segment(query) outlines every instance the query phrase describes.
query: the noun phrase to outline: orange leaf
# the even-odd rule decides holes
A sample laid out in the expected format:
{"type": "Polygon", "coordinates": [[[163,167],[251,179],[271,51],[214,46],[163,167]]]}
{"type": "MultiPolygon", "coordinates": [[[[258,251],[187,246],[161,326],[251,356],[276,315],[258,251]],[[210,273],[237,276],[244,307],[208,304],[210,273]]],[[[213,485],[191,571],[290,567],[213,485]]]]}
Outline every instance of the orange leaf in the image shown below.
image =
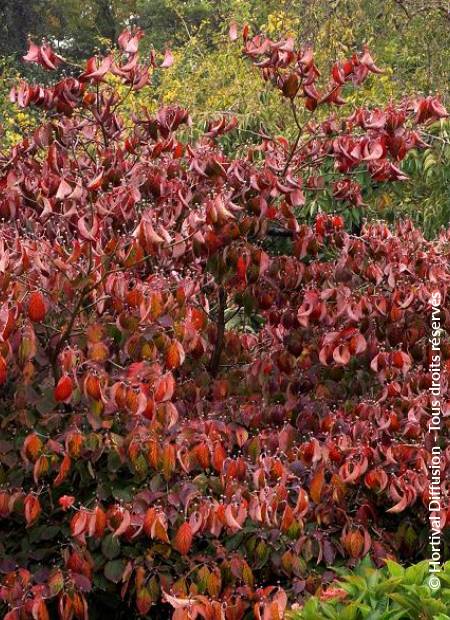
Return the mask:
{"type": "Polygon", "coordinates": [[[311,497],[315,503],[319,503],[320,501],[324,484],[324,469],[319,469],[321,470],[317,471],[311,482],[310,489],[310,493],[311,497]]]}
{"type": "Polygon", "coordinates": [[[6,382],[7,376],[7,369],[6,362],[3,356],[0,353],[0,385],[4,384],[6,382]]]}
{"type": "Polygon", "coordinates": [[[71,467],[71,458],[66,454],[63,459],[60,466],[59,472],[54,481],[52,486],[56,487],[60,485],[67,477],[71,467]]]}
{"type": "Polygon", "coordinates": [[[280,528],[282,532],[286,533],[292,524],[294,520],[294,515],[293,511],[288,504],[286,506],[283,514],[280,528]]]}
{"type": "Polygon", "coordinates": [[[97,506],[94,512],[95,516],[95,530],[94,534],[96,538],[101,538],[104,533],[106,525],[106,515],[104,511],[98,506],[97,506]]]}
{"type": "Polygon", "coordinates": [[[71,520],[70,528],[71,528],[72,535],[76,538],[83,534],[86,528],[88,519],[88,513],[85,511],[81,511],[74,514],[71,520]]]}
{"type": "Polygon", "coordinates": [[[23,447],[25,455],[29,460],[34,462],[38,457],[43,447],[43,444],[39,436],[34,433],[28,435],[24,441],[23,447]]]}
{"type": "Polygon", "coordinates": [[[165,543],[169,543],[169,539],[167,533],[167,527],[162,521],[159,515],[155,520],[152,527],[152,537],[165,543]]]}
{"type": "Polygon", "coordinates": [[[49,468],[49,461],[45,455],[41,455],[35,463],[33,470],[33,479],[37,485],[39,479],[48,472],[49,468]]]}
{"type": "Polygon", "coordinates": [[[166,353],[166,365],[170,370],[175,369],[182,365],[184,361],[185,357],[185,353],[183,347],[178,341],[174,340],[169,347],[166,353]]]}
{"type": "Polygon", "coordinates": [[[191,547],[193,539],[192,529],[191,528],[190,523],[186,522],[181,525],[176,534],[172,542],[172,546],[182,555],[187,555],[191,547]]]}
{"type": "Polygon", "coordinates": [[[171,399],[173,395],[175,387],[175,382],[172,374],[169,372],[158,379],[155,386],[155,390],[154,397],[156,402],[166,401],[171,399]]]}
{"type": "Polygon", "coordinates": [[[119,536],[126,532],[131,523],[131,516],[128,510],[124,510],[123,513],[123,517],[121,522],[119,526],[115,531],[113,535],[114,538],[119,536]]]}
{"type": "Polygon", "coordinates": [[[212,458],[212,464],[214,468],[217,472],[222,472],[223,464],[226,458],[227,454],[224,447],[221,443],[217,442],[214,447],[212,458]]]}
{"type": "Polygon", "coordinates": [[[36,496],[28,494],[24,501],[24,508],[25,518],[27,522],[27,526],[31,526],[36,522],[39,517],[41,512],[41,508],[39,500],[36,496]]]}
{"type": "Polygon", "coordinates": [[[175,470],[176,466],[176,452],[174,444],[166,444],[164,447],[161,460],[162,471],[164,478],[168,481],[172,476],[175,470]]]}
{"type": "Polygon", "coordinates": [[[307,494],[304,489],[300,488],[296,506],[293,513],[300,516],[304,516],[307,512],[309,507],[309,499],[307,494]]]}
{"type": "Polygon", "coordinates": [[[42,599],[37,599],[34,603],[32,607],[32,616],[34,620],[49,620],[49,615],[47,607],[45,603],[42,599]]]}
{"type": "Polygon", "coordinates": [[[152,527],[154,522],[156,518],[156,510],[153,508],[148,508],[148,509],[145,515],[143,527],[144,531],[145,532],[147,536],[151,537],[152,527]]]}

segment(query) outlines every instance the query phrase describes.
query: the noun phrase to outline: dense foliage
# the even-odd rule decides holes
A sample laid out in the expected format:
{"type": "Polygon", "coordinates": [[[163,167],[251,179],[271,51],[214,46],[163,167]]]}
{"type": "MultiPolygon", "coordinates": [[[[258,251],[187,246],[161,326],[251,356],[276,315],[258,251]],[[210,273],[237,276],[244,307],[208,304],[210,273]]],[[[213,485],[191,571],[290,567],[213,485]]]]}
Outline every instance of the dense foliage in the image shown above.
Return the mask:
{"type": "MultiPolygon", "coordinates": [[[[256,73],[249,64],[244,62],[238,46],[225,44],[228,24],[233,20],[255,24],[273,38],[293,36],[314,44],[319,65],[325,68],[338,57],[359,51],[366,42],[387,72],[376,79],[368,80],[363,91],[350,92],[341,114],[348,115],[352,108],[370,101],[372,106],[384,106],[391,98],[397,99],[407,92],[429,93],[440,90],[444,103],[448,103],[448,68],[450,60],[450,19],[446,0],[366,0],[356,3],[351,0],[248,0],[86,0],[81,8],[76,0],[17,0],[0,3],[0,54],[2,58],[0,69],[0,130],[5,132],[3,142],[9,146],[15,143],[24,127],[42,122],[36,115],[16,111],[3,96],[15,81],[17,71],[29,78],[41,80],[34,68],[19,61],[26,48],[28,32],[37,40],[46,35],[56,49],[75,63],[98,49],[107,50],[123,27],[136,24],[146,32],[147,38],[142,42],[146,54],[152,47],[162,52],[169,42],[177,62],[153,83],[154,88],[141,91],[127,99],[127,107],[131,112],[143,104],[155,113],[160,103],[181,105],[189,109],[193,122],[192,131],[202,128],[212,113],[222,112],[238,117],[239,129],[229,135],[227,148],[234,151],[239,145],[257,141],[261,123],[268,131],[291,137],[297,130],[288,110],[269,89],[261,91],[256,73]]],[[[449,150],[448,125],[426,136],[429,147],[429,157],[418,157],[414,151],[405,164],[411,181],[386,188],[364,183],[362,194],[372,213],[381,218],[410,217],[429,236],[434,236],[448,221],[450,200],[448,190],[449,150]]],[[[310,202],[311,222],[322,206],[321,196],[310,202]]],[[[66,65],[63,70],[74,71],[66,65]]]]}
{"type": "MultiPolygon", "coordinates": [[[[10,95],[20,107],[46,111],[46,121],[0,158],[0,370],[2,419],[0,449],[1,596],[7,620],[104,617],[106,607],[130,606],[142,615],[239,619],[250,612],[264,620],[281,617],[289,600],[298,600],[332,578],[332,563],[353,563],[369,553],[377,564],[387,557],[412,559],[426,554],[427,465],[430,458],[430,405],[427,342],[432,291],[442,295],[443,355],[447,370],[450,357],[448,299],[450,236],[445,232],[431,243],[407,221],[391,231],[382,223],[360,229],[361,177],[374,184],[403,181],[402,162],[409,151],[426,147],[422,132],[448,114],[436,96],[416,97],[378,107],[357,107],[341,118],[321,112],[340,106],[347,91],[380,71],[367,49],[332,65],[329,79],[321,78],[310,46],[300,48],[292,37],[274,41],[243,28],[244,55],[289,105],[297,132],[291,139],[261,131],[256,144],[231,154],[220,145],[237,126],[236,118],[212,118],[203,136],[191,139],[189,112],[177,106],[138,110],[131,118],[119,112],[129,96],[147,86],[153,72],[172,67],[173,54],[139,56],[140,30],[123,30],[117,50],[88,60],[82,73],[46,86],[20,81],[10,95]],[[329,213],[320,213],[312,227],[300,222],[310,196],[327,193],[329,213]]],[[[53,72],[65,62],[47,42],[31,45],[25,59],[53,72]]],[[[450,462],[447,427],[442,435],[444,477],[450,462]]],[[[445,504],[441,523],[450,524],[450,510],[445,504]]],[[[234,23],[229,38],[241,37],[234,23]]]]}
{"type": "Polygon", "coordinates": [[[378,570],[366,559],[352,571],[340,571],[341,579],[326,589],[317,597],[311,597],[302,609],[289,615],[292,620],[367,620],[377,618],[381,620],[449,620],[450,598],[450,565],[448,561],[444,566],[441,574],[444,584],[441,590],[431,592],[428,583],[428,562],[424,562],[405,568],[394,562],[388,560],[386,566],[378,570]]]}

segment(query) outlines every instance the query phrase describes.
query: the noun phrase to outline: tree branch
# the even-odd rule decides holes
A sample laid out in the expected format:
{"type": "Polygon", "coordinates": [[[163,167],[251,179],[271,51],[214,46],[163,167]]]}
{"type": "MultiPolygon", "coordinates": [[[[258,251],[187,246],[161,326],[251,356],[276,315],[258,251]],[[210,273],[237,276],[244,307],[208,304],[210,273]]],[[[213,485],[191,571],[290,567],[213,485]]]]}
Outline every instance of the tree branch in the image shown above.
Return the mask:
{"type": "Polygon", "coordinates": [[[225,320],[226,298],[226,293],[222,284],[219,288],[219,295],[218,293],[219,301],[217,323],[217,332],[215,346],[209,365],[209,369],[214,378],[217,375],[220,364],[220,360],[223,348],[225,331],[225,320]]]}
{"type": "Polygon", "coordinates": [[[268,228],[267,233],[267,235],[273,237],[277,237],[292,238],[294,235],[294,231],[282,228],[268,228]]]}

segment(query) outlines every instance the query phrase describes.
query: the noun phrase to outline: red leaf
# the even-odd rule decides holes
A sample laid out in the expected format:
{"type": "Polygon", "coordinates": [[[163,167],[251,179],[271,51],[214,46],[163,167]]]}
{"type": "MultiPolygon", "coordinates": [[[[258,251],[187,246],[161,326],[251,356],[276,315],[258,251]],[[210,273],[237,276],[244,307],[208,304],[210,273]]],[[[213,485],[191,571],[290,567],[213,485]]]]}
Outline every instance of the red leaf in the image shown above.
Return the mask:
{"type": "Polygon", "coordinates": [[[333,350],[333,358],[336,363],[343,365],[347,365],[350,361],[351,357],[349,349],[346,345],[341,344],[333,350]]]}
{"type": "Polygon", "coordinates": [[[28,315],[31,321],[36,322],[42,322],[46,315],[46,308],[43,295],[40,291],[35,291],[30,294],[28,302],[28,315]]]}
{"type": "Polygon", "coordinates": [[[240,280],[244,282],[246,281],[246,274],[248,261],[244,256],[240,255],[237,261],[237,274],[240,280]]]}
{"type": "Polygon", "coordinates": [[[234,531],[240,530],[243,528],[242,527],[236,519],[233,513],[232,505],[228,504],[225,510],[224,517],[225,515],[225,520],[230,529],[234,531]]]}
{"type": "Polygon", "coordinates": [[[171,51],[172,50],[167,49],[162,63],[160,66],[162,68],[168,68],[172,66],[174,62],[174,57],[171,51]]]}
{"type": "Polygon", "coordinates": [[[83,534],[87,526],[88,518],[89,514],[85,511],[81,511],[74,514],[71,521],[71,526],[70,524],[72,535],[76,538],[83,534]]]}
{"type": "Polygon", "coordinates": [[[41,47],[38,46],[30,40],[28,42],[29,47],[27,54],[22,58],[27,62],[35,63],[41,65],[44,69],[51,70],[55,70],[62,61],[62,57],[56,54],[52,49],[48,43],[44,43],[41,47]]]}
{"type": "Polygon", "coordinates": [[[118,44],[121,49],[124,53],[130,54],[134,54],[138,51],[138,47],[140,39],[144,36],[144,32],[140,29],[135,29],[132,33],[132,31],[128,29],[124,29],[121,33],[118,38],[118,44]]]}
{"type": "Polygon", "coordinates": [[[73,190],[71,186],[63,179],[61,179],[58,189],[58,190],[55,196],[58,200],[61,200],[65,198],[71,194],[73,190]]]}
{"type": "Polygon", "coordinates": [[[97,216],[94,216],[94,220],[93,220],[91,228],[89,230],[85,217],[80,218],[78,222],[78,229],[82,237],[87,240],[94,241],[95,243],[99,228],[99,224],[97,216]]]}
{"type": "Polygon", "coordinates": [[[69,509],[74,503],[75,501],[75,496],[70,496],[64,495],[59,498],[58,503],[63,509],[65,511],[69,509]]]}
{"type": "Polygon", "coordinates": [[[122,520],[119,526],[115,531],[113,535],[113,537],[117,537],[121,535],[126,532],[129,527],[131,523],[131,516],[129,511],[127,510],[123,510],[123,515],[122,520]]]}
{"type": "Polygon", "coordinates": [[[54,391],[54,397],[57,402],[65,402],[69,401],[72,395],[73,389],[73,385],[72,380],[69,375],[65,375],[60,378],[56,387],[54,391]]]}
{"type": "Polygon", "coordinates": [[[32,616],[33,620],[49,620],[50,617],[48,611],[46,604],[43,599],[37,598],[33,601],[32,610],[32,616]]]}
{"type": "Polygon", "coordinates": [[[395,505],[385,511],[388,513],[398,513],[403,511],[407,508],[409,504],[409,500],[407,495],[406,494],[401,497],[401,498],[395,505]]]}
{"type": "Polygon", "coordinates": [[[238,36],[238,29],[237,22],[233,21],[234,22],[231,22],[229,29],[229,37],[231,41],[233,41],[237,40],[238,36]]]}
{"type": "Polygon", "coordinates": [[[103,58],[99,64],[96,57],[91,57],[87,62],[85,71],[81,74],[79,79],[84,81],[91,80],[95,82],[100,82],[102,79],[108,72],[111,68],[113,61],[113,57],[109,55],[103,58]]]}

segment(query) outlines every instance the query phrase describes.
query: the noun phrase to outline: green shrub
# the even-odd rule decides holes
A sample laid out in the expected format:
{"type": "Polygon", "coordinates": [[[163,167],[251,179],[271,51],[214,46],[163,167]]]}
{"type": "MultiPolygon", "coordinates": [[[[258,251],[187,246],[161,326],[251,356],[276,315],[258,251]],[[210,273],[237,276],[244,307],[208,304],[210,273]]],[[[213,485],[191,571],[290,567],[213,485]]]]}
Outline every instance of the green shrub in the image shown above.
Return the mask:
{"type": "Polygon", "coordinates": [[[438,234],[442,226],[446,227],[450,221],[450,124],[447,119],[431,125],[423,135],[430,147],[419,151],[414,149],[409,153],[404,162],[403,170],[408,176],[408,181],[388,186],[379,185],[371,188],[370,179],[363,184],[363,197],[369,208],[367,214],[369,218],[379,218],[392,222],[401,219],[411,219],[423,232],[427,238],[432,238],[438,234]]]}
{"type": "Polygon", "coordinates": [[[450,561],[445,564],[439,576],[441,588],[434,592],[428,584],[429,577],[428,562],[424,561],[406,568],[388,560],[382,569],[375,568],[367,556],[351,573],[346,569],[337,569],[340,579],[316,596],[310,598],[302,608],[291,612],[288,617],[294,620],[450,620],[450,561]]]}

